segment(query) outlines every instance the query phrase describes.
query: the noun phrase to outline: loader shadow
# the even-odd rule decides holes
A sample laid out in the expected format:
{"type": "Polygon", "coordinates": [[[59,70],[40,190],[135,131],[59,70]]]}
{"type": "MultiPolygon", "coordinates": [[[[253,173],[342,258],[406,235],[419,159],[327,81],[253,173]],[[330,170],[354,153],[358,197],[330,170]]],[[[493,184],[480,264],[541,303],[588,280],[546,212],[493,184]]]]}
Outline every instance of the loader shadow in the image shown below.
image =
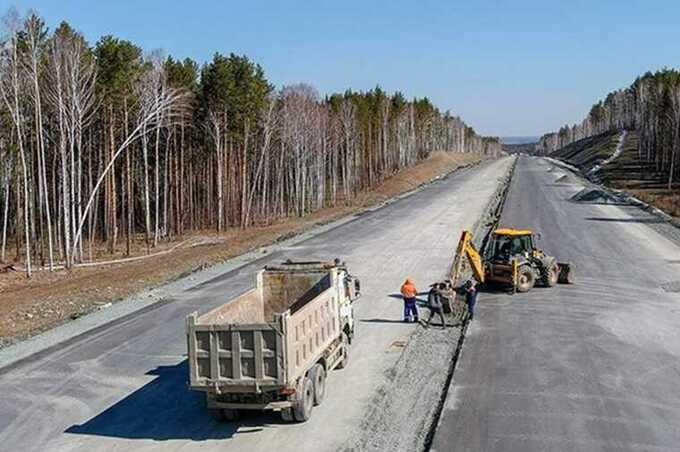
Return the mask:
{"type": "Polygon", "coordinates": [[[237,434],[252,433],[263,430],[266,426],[283,422],[272,414],[254,414],[234,423],[217,421],[210,417],[206,408],[203,394],[195,391],[190,391],[187,385],[188,365],[185,360],[178,364],[171,366],[161,366],[147,373],[157,377],[153,380],[89,420],[82,424],[76,424],[66,429],[65,433],[130,439],[175,440],[185,440],[202,441],[212,439],[228,439],[237,434]]]}

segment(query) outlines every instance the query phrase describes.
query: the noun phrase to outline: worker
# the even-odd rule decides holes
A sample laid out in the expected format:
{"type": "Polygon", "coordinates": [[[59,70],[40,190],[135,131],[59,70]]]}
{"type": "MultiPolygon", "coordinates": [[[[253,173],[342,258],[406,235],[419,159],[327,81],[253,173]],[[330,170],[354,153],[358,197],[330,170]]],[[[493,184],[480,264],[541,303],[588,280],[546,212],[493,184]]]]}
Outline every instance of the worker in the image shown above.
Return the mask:
{"type": "Polygon", "coordinates": [[[467,280],[462,289],[462,293],[465,297],[465,301],[468,309],[469,316],[469,320],[472,320],[474,315],[474,310],[478,294],[475,281],[472,279],[467,280]]]}
{"type": "Polygon", "coordinates": [[[443,313],[443,308],[444,296],[442,292],[446,289],[446,284],[442,283],[436,283],[432,284],[431,288],[428,294],[428,300],[429,316],[427,320],[426,326],[429,327],[431,323],[431,321],[435,314],[437,314],[441,320],[442,326],[443,328],[447,327],[443,313]]]}
{"type": "Polygon", "coordinates": [[[408,322],[413,321],[418,323],[419,319],[416,303],[417,290],[413,280],[409,278],[407,278],[401,287],[401,292],[404,302],[404,310],[403,321],[408,322]]]}

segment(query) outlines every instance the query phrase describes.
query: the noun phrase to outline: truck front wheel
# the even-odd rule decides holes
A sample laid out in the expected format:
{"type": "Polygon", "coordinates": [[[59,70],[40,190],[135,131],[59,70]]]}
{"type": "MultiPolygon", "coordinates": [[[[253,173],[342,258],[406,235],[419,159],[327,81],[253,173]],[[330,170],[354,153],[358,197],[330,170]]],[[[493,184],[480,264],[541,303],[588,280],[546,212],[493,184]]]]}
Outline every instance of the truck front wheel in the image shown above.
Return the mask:
{"type": "Polygon", "coordinates": [[[349,339],[348,335],[344,332],[342,334],[342,342],[343,352],[342,350],[343,355],[336,367],[338,369],[342,369],[346,367],[348,363],[349,357],[348,358],[349,350],[349,339]]]}
{"type": "Polygon", "coordinates": [[[314,405],[320,405],[325,397],[326,387],[326,373],[323,365],[316,363],[312,368],[310,372],[310,376],[312,380],[314,388],[314,405]]]}
{"type": "Polygon", "coordinates": [[[307,377],[303,380],[301,391],[298,395],[298,399],[293,407],[293,414],[296,421],[301,422],[305,422],[311,417],[311,413],[314,405],[314,387],[311,379],[307,377]]]}

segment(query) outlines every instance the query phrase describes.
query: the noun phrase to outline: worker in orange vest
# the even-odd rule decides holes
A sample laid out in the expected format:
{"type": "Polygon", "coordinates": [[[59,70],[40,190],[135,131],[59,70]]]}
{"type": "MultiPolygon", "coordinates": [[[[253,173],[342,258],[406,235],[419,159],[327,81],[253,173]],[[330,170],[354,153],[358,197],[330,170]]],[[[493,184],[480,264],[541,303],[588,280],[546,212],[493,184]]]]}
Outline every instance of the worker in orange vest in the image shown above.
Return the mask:
{"type": "Polygon", "coordinates": [[[411,321],[418,322],[419,318],[416,302],[417,290],[413,280],[409,278],[407,278],[401,287],[401,292],[404,302],[404,309],[403,322],[409,322],[411,321]]]}

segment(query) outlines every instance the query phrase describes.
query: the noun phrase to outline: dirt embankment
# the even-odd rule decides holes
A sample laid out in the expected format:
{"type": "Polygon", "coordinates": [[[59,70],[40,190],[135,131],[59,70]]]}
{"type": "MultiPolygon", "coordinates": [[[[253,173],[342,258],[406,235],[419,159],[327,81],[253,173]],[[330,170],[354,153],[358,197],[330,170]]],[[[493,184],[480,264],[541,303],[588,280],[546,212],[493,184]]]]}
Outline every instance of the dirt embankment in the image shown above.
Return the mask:
{"type": "Polygon", "coordinates": [[[620,142],[621,132],[613,131],[574,142],[552,154],[551,157],[557,158],[577,167],[595,181],[616,189],[623,190],[676,218],[680,218],[680,183],[675,183],[669,191],[667,184],[667,176],[657,170],[653,163],[646,162],[640,158],[638,151],[638,138],[635,131],[628,131],[620,142]],[[617,144],[620,148],[617,154],[617,144]]]}
{"type": "MultiPolygon", "coordinates": [[[[479,162],[482,156],[475,154],[457,154],[438,152],[426,160],[387,179],[374,190],[360,194],[351,204],[321,210],[302,218],[290,218],[272,225],[242,230],[235,228],[220,234],[209,232],[184,237],[182,242],[164,243],[159,251],[166,250],[165,254],[130,262],[49,272],[45,271],[35,272],[31,279],[27,279],[23,273],[9,272],[0,274],[0,347],[18,338],[34,334],[96,309],[103,304],[116,301],[147,288],[159,285],[208,266],[309,229],[315,225],[324,224],[367,207],[377,205],[395,196],[413,189],[420,185],[463,166],[479,162]]],[[[136,249],[143,248],[137,244],[136,249]]]]}

